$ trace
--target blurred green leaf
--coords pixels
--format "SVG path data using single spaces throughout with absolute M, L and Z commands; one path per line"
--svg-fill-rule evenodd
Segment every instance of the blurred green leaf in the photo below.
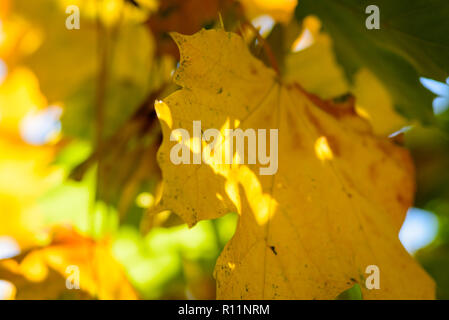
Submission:
M 432 95 L 419 83 L 419 77 L 423 76 L 439 80 L 443 80 L 447 77 L 449 69 L 449 39 L 448 35 L 449 25 L 449 3 L 445 0 L 414 1 L 398 0 L 394 1 L 338 0 L 333 1 L 321 0 L 301 0 L 296 10 L 296 16 L 300 21 L 307 15 L 314 14 L 320 18 L 326 31 L 333 37 L 337 57 L 351 80 L 356 71 L 362 67 L 367 67 L 380 79 L 386 84 L 394 99 L 396 108 L 407 117 L 418 119 L 427 124 L 435 122 L 432 110 Z M 380 10 L 380 30 L 368 30 L 365 25 L 365 20 L 370 15 L 365 13 L 365 8 L 370 5 L 377 5 Z
M 168 228 L 155 228 L 143 237 L 136 228 L 129 225 L 121 227 L 116 237 L 113 248 L 114 254 L 126 269 L 132 282 L 135 286 L 146 299 L 157 299 L 171 294 L 171 289 L 176 288 L 182 291 L 186 286 L 188 281 L 185 266 L 193 263 L 201 267 L 203 274 L 211 274 L 218 256 L 235 231 L 238 217 L 236 214 L 229 214 L 221 218 L 215 220 L 201 221 L 194 227 L 190 229 L 185 224 Z
M 341 293 L 336 299 L 337 300 L 363 300 L 362 293 L 361 289 L 359 284 L 356 283 L 355 285 Z
M 95 195 L 96 171 L 94 167 L 87 173 L 82 181 L 78 182 L 67 180 L 51 189 L 42 196 L 38 201 L 37 206 L 44 214 L 46 225 L 52 225 L 65 224 L 72 225 L 80 232 L 86 235 L 89 235 L 95 238 L 100 238 L 105 235 L 115 231 L 118 227 L 118 214 L 114 208 L 100 201 L 95 202 L 94 195 Z
M 431 246 L 423 249 L 417 252 L 416 257 L 421 264 L 428 273 L 433 277 L 437 284 L 437 299 L 449 299 L 449 275 L 448 271 L 449 267 L 449 243 L 443 243 L 445 244 L 435 246 Z

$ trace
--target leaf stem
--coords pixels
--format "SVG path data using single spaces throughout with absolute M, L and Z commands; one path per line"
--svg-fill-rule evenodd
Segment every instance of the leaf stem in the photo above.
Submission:
M 279 65 L 273 52 L 270 46 L 266 41 L 260 34 L 258 29 L 248 21 L 244 21 L 244 25 L 247 25 L 256 35 L 257 40 L 260 42 L 269 60 L 271 67 L 276 71 L 277 75 L 280 75 L 280 70 Z

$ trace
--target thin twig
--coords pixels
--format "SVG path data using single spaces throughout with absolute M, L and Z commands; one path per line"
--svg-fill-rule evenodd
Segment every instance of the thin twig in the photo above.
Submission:
M 249 21 L 244 21 L 243 24 L 249 27 L 256 35 L 257 40 L 260 42 L 269 60 L 271 67 L 275 70 L 278 75 L 280 75 L 280 69 L 278 63 L 274 54 L 271 48 L 264 38 L 260 35 L 259 30 L 252 25 Z

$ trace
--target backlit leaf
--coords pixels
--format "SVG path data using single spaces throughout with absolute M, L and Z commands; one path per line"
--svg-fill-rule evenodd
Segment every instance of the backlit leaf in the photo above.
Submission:
M 164 192 L 159 207 L 177 212 L 191 227 L 201 220 L 216 218 L 232 211 L 239 213 L 240 217 L 235 235 L 225 248 L 216 264 L 217 298 L 225 299 L 333 299 L 356 283 L 360 284 L 364 299 L 434 298 L 434 283 L 408 254 L 397 239 L 407 208 L 412 204 L 414 188 L 412 162 L 407 152 L 384 138 L 378 138 L 373 135 L 367 122 L 357 116 L 351 99 L 336 103 L 322 100 L 308 93 L 295 83 L 284 83 L 269 69 L 251 55 L 241 37 L 219 30 L 209 30 L 190 36 L 173 35 L 181 51 L 181 62 L 174 79 L 182 88 L 155 106 L 162 125 L 164 138 L 159 154 L 159 162 L 163 172 Z M 178 142 L 169 140 L 172 129 L 183 128 L 192 133 L 193 120 L 202 120 L 202 131 L 211 128 L 271 129 L 279 129 L 279 169 L 275 175 L 259 175 L 260 165 L 217 164 L 216 159 L 209 159 L 211 164 L 191 165 L 174 165 L 170 160 L 170 150 Z M 369 290 L 365 287 L 366 269 L 368 265 L 377 265 L 381 271 L 381 290 Z
M 79 294 L 85 297 L 97 297 L 101 299 L 136 299 L 137 295 L 127 280 L 122 268 L 112 255 L 110 245 L 107 240 L 95 242 L 91 239 L 81 236 L 75 232 L 63 228 L 55 229 L 54 239 L 49 246 L 32 250 L 18 258 L 0 261 L 0 278 L 9 280 L 17 286 L 17 299 L 38 299 L 42 298 L 53 299 Z M 79 271 L 79 285 L 82 292 L 66 288 L 66 280 L 70 274 L 70 267 L 77 267 Z M 40 283 L 45 292 L 30 290 L 38 288 Z

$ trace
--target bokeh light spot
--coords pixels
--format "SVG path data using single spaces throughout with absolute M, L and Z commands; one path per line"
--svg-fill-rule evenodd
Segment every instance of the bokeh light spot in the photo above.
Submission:
M 15 256 L 19 254 L 20 252 L 20 248 L 17 242 L 12 238 L 8 236 L 0 236 L 0 260 L 3 259 L 7 259 Z
M 428 211 L 416 208 L 410 208 L 407 213 L 407 215 L 399 234 L 399 239 L 408 252 L 412 254 L 421 248 L 431 243 L 435 239 L 438 232 L 438 220 L 435 214 Z

